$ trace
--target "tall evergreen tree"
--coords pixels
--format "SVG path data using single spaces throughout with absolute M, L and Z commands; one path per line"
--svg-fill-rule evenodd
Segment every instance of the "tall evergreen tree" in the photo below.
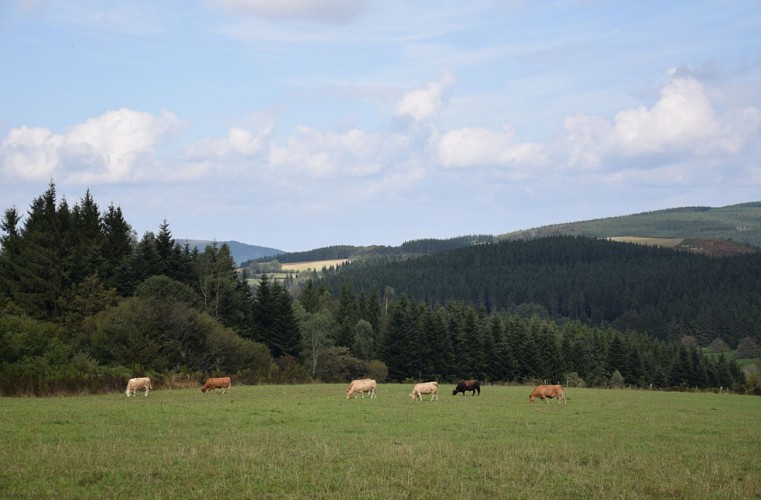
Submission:
M 264 273 L 260 278 L 255 294 L 253 304 L 253 315 L 255 340 L 264 343 L 269 346 L 269 341 L 268 336 L 275 324 L 275 310 L 276 312 L 275 297 L 272 288 L 271 278 Z
M 383 339 L 382 354 L 382 360 L 387 364 L 390 380 L 400 381 L 412 376 L 417 376 L 416 371 L 417 362 L 415 358 L 416 344 L 414 336 L 415 330 L 415 319 L 411 310 L 411 305 L 406 296 L 402 295 L 398 301 L 393 302 L 389 309 L 389 320 L 386 333 Z
M 104 237 L 101 225 L 99 209 L 88 189 L 85 195 L 71 211 L 71 226 L 68 234 L 64 235 L 70 261 L 70 268 L 69 277 L 72 283 L 76 284 L 80 283 L 90 276 L 95 275 L 101 275 L 104 269 L 104 259 L 102 253 Z
M 59 316 L 59 308 L 67 290 L 66 250 L 62 245 L 64 239 L 60 229 L 62 225 L 68 225 L 69 210 L 65 204 L 59 212 L 56 205 L 56 194 L 55 185 L 51 182 L 47 191 L 33 201 L 24 227 L 17 257 L 13 265 L 18 282 L 14 289 L 13 300 L 30 316 L 41 319 L 53 319 Z
M 9 300 L 18 293 L 19 275 L 21 261 L 20 251 L 21 241 L 21 237 L 19 225 L 22 218 L 14 206 L 5 210 L 2 222 L 0 224 L 3 234 L 0 238 L 0 305 L 3 301 L 3 296 Z
M 293 310 L 293 305 L 291 296 L 285 288 L 276 282 L 272 285 L 272 293 L 275 309 L 274 313 L 275 320 L 274 327 L 269 336 L 269 345 L 271 351 L 274 357 L 289 356 L 298 357 L 300 354 L 302 338 Z
M 336 315 L 336 319 L 338 326 L 335 343 L 338 346 L 350 348 L 353 344 L 354 340 L 354 328 L 359 318 L 357 310 L 357 305 L 352 290 L 346 282 L 341 288 Z
M 101 217 L 101 224 L 103 231 L 101 254 L 104 260 L 104 265 L 102 273 L 105 282 L 114 287 L 123 295 L 130 294 L 129 259 L 133 252 L 137 243 L 133 230 L 124 218 L 120 207 L 110 204 L 107 210 Z

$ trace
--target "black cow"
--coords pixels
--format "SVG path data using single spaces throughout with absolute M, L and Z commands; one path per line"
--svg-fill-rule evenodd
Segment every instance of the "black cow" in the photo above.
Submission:
M 477 391 L 480 396 L 480 382 L 476 380 L 460 380 L 454 390 L 453 389 L 452 395 L 456 395 L 460 392 L 462 392 L 464 397 L 466 391 L 472 391 L 471 395 L 475 395 Z

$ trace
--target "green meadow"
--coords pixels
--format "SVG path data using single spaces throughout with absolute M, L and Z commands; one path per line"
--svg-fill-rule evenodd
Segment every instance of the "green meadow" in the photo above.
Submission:
M 412 402 L 407 396 L 412 384 L 379 384 L 377 399 L 345 399 L 345 385 L 318 384 L 289 386 L 234 386 L 230 394 L 201 394 L 199 389 L 159 390 L 127 400 L 123 394 L 44 398 L 1 398 L 0 408 L 3 430 L 0 441 L 0 498 L 415 498 L 758 498 L 761 494 L 761 398 L 726 394 L 587 389 L 567 389 L 568 404 L 527 402 L 531 387 L 484 387 L 481 396 L 451 396 L 452 385 L 443 383 L 439 401 Z

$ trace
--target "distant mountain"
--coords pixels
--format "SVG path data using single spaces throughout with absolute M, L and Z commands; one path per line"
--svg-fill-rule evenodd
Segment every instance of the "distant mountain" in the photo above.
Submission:
M 677 238 L 707 240 L 711 241 L 720 240 L 749 245 L 757 248 L 761 247 L 761 202 L 751 202 L 717 208 L 709 207 L 686 207 L 654 211 L 630 215 L 551 225 L 508 233 L 497 236 L 498 240 L 517 240 L 562 235 L 577 235 L 604 238 L 622 238 L 629 237 L 652 238 Z
M 491 235 L 469 235 L 447 239 L 422 239 L 408 241 L 399 246 L 386 246 L 380 245 L 362 246 L 340 245 L 319 248 L 307 251 L 284 253 L 278 254 L 276 260 L 282 263 L 306 262 L 339 259 L 348 259 L 353 260 L 376 257 L 398 257 L 405 258 L 436 254 L 474 245 L 494 242 L 495 238 Z M 259 258 L 260 261 L 269 259 Z M 244 261 L 244 266 L 249 263 Z
M 237 266 L 244 262 L 265 257 L 274 257 L 285 253 L 284 251 L 277 249 L 247 244 L 232 240 L 228 241 L 219 241 L 183 239 L 176 240 L 181 246 L 186 243 L 192 247 L 197 247 L 201 252 L 207 246 L 216 243 L 218 247 L 225 243 L 230 247 L 231 254 Z

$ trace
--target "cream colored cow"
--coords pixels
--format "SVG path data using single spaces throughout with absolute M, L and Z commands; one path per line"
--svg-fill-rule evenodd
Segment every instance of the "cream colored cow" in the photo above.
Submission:
M 377 385 L 375 380 L 367 378 L 368 379 L 362 379 L 354 380 L 350 383 L 346 393 L 346 398 L 349 399 L 353 395 L 355 400 L 359 394 L 364 400 L 364 393 L 368 392 L 371 399 L 376 398 L 376 389 Z
M 415 400 L 419 399 L 421 402 L 423 399 L 423 394 L 431 394 L 431 401 L 435 399 L 438 400 L 438 396 L 439 388 L 438 383 L 434 381 L 435 382 L 420 383 L 415 385 L 412 391 L 409 396 L 411 399 Z
M 152 388 L 151 383 L 151 379 L 148 377 L 144 377 L 140 378 L 133 378 L 128 381 L 127 387 L 125 392 L 128 398 L 130 395 L 135 396 L 137 390 L 144 389 L 145 393 L 144 395 L 147 397 L 149 392 Z

